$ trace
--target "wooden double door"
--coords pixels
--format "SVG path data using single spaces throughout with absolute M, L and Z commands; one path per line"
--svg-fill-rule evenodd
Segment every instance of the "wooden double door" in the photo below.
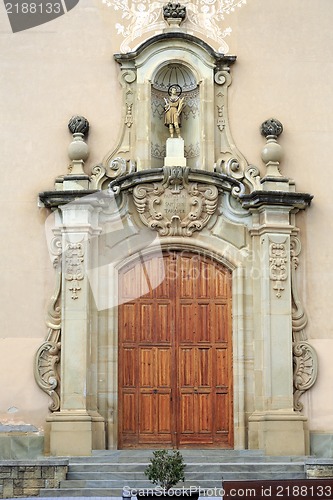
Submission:
M 120 275 L 119 290 L 122 303 L 119 307 L 119 368 L 118 379 L 119 415 L 119 448 L 138 447 L 233 447 L 231 311 L 231 278 L 228 270 L 211 259 L 195 254 L 180 252 L 168 252 L 161 255 L 137 261 L 123 270 Z

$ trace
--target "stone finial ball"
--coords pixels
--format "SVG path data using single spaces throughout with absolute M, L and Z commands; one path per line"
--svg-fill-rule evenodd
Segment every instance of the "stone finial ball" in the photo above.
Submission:
M 89 131 L 89 123 L 88 121 L 85 117 L 77 115 L 71 118 L 68 124 L 69 129 L 72 134 L 77 133 L 82 133 L 83 135 L 87 135 Z
M 282 123 L 278 120 L 273 118 L 271 118 L 262 123 L 260 130 L 261 134 L 267 138 L 269 136 L 273 136 L 277 137 L 282 133 L 283 129 Z

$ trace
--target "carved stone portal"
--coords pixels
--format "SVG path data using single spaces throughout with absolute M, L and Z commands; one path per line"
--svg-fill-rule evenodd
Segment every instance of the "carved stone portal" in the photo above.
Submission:
M 193 232 L 201 230 L 208 222 L 216 209 L 218 201 L 218 190 L 216 186 L 196 183 L 188 181 L 189 168 L 176 167 L 172 168 L 164 168 L 165 175 L 162 183 L 145 184 L 135 187 L 133 191 L 133 196 L 135 205 L 142 221 L 146 226 L 159 232 L 160 236 L 191 236 Z

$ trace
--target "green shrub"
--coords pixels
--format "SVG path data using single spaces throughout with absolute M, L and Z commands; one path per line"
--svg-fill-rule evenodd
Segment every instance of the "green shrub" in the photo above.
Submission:
M 180 481 L 185 481 L 184 470 L 187 464 L 184 464 L 183 457 L 179 451 L 175 450 L 170 451 L 168 450 L 158 450 L 153 452 L 153 456 L 145 470 L 145 474 L 152 483 L 158 485 L 167 491 L 177 484 Z

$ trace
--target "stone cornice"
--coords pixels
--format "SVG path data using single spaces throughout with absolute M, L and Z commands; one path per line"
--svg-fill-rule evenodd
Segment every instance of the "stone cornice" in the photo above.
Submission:
M 244 194 L 239 196 L 240 201 L 244 209 L 259 208 L 264 205 L 271 206 L 282 206 L 287 207 L 287 206 L 298 209 L 305 209 L 310 206 L 313 195 L 307 193 L 303 193 L 279 191 L 254 191 L 250 194 Z
M 234 188 L 239 192 L 244 192 L 244 185 L 239 181 L 225 174 L 189 168 L 190 167 L 169 167 L 172 168 L 181 168 L 188 176 L 188 181 L 202 183 L 210 185 L 214 185 L 221 191 L 231 192 Z M 149 169 L 124 175 L 110 182 L 109 189 L 117 195 L 120 191 L 126 191 L 144 183 L 162 182 L 165 178 L 166 172 L 165 168 L 158 168 L 154 169 Z
M 58 190 L 54 191 L 47 191 L 39 193 L 39 200 L 43 207 L 54 209 L 66 204 L 71 203 L 80 199 L 86 196 L 92 195 L 99 192 L 99 190 L 74 190 L 62 191 Z
M 163 33 L 152 37 L 144 42 L 134 51 L 123 54 L 119 53 L 114 54 L 114 59 L 120 64 L 126 61 L 133 61 L 147 48 L 160 42 L 170 42 L 174 40 L 186 41 L 201 47 L 214 59 L 217 64 L 230 66 L 232 64 L 236 61 L 236 56 L 223 54 L 215 51 L 211 46 L 201 39 L 187 33 L 180 31 L 176 32 Z

